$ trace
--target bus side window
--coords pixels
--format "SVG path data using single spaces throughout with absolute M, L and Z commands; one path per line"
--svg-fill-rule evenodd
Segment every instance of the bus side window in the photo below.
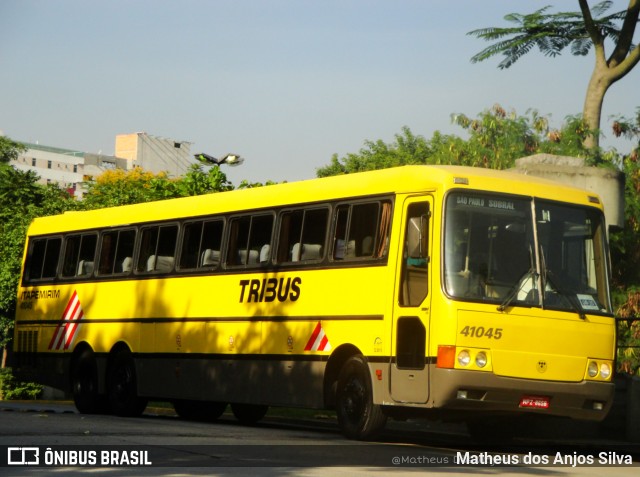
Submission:
M 72 235 L 65 238 L 65 251 L 63 260 L 62 273 L 62 277 L 85 277 L 89 276 L 93 273 L 96 247 L 97 243 L 97 234 L 83 234 L 81 235 Z
M 126 230 L 119 230 L 106 232 L 102 234 L 98 264 L 98 275 L 105 275 L 129 273 L 132 268 L 132 260 L 135 241 L 136 231 L 131 228 Z
M 295 243 L 299 245 L 303 224 L 304 214 L 304 210 L 294 210 L 292 211 L 286 211 L 281 214 L 279 226 L 278 243 L 277 254 L 276 259 L 278 263 L 285 263 L 298 261 L 300 256 L 293 256 Z
M 116 257 L 115 260 L 115 273 L 130 273 L 133 267 L 133 257 L 136 235 L 136 231 L 132 229 L 128 230 L 124 230 L 119 233 Z
M 195 269 L 198 265 L 198 256 L 202 237 L 203 221 L 198 221 L 185 224 L 183 228 L 183 234 L 179 265 L 179 269 Z
M 222 236 L 224 222 L 221 220 L 213 220 L 209 221 L 201 221 L 185 223 L 181 249 L 179 267 L 180 269 L 215 268 L 219 265 Z
M 253 257 L 247 259 L 247 263 L 260 264 L 265 265 L 271 261 L 271 241 L 273 226 L 273 215 L 260 215 L 252 217 L 252 220 L 247 257 Z
M 136 271 L 141 272 L 169 272 L 173 270 L 175 258 L 175 251 L 177 239 L 178 227 L 175 225 L 167 225 L 165 226 L 154 226 L 143 229 L 141 239 Z
M 333 246 L 333 259 L 341 260 L 349 256 L 348 247 L 348 222 L 350 207 L 347 205 L 341 205 L 336 209 L 335 224 L 335 232 Z
M 236 266 L 240 265 L 249 266 L 255 266 L 269 263 L 271 258 L 271 253 L 270 249 L 273 226 L 273 215 L 269 214 L 264 215 L 248 216 L 235 218 L 230 221 L 230 228 L 226 262 L 227 266 Z
M 307 209 L 288 211 L 282 214 L 280 225 L 277 259 L 278 263 L 286 263 L 310 261 L 321 261 L 324 257 L 324 246 L 326 238 L 327 224 L 329 213 L 327 207 L 317 209 Z
M 62 241 L 58 236 L 54 238 L 34 239 L 31 248 L 31 252 L 28 259 L 26 278 L 27 281 L 55 278 L 61 249 Z
M 333 259 L 338 260 L 349 260 L 365 258 L 373 259 L 382 258 L 387 254 L 389 236 L 391 221 L 391 201 L 376 201 L 374 202 L 358 203 L 350 205 L 343 204 L 337 207 L 335 219 L 335 233 L 333 245 Z
M 222 245 L 222 241 L 224 225 L 224 221 L 221 220 L 205 221 L 202 233 L 202 237 L 199 256 L 200 258 L 200 267 L 217 267 L 220 262 L 220 253 Z

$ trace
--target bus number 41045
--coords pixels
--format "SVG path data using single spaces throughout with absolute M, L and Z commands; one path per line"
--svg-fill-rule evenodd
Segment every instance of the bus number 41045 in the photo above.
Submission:
M 497 340 L 502 338 L 502 328 L 486 328 L 482 326 L 465 326 L 460 332 L 460 334 L 466 337 L 477 338 L 492 338 Z

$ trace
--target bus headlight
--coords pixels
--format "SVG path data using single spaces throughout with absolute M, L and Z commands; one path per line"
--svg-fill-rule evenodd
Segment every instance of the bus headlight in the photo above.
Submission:
M 588 367 L 588 376 L 592 378 L 596 377 L 598 373 L 598 366 L 596 362 L 594 361 L 590 361 Z
M 609 364 L 607 363 L 602 363 L 600 366 L 600 374 L 603 379 L 608 379 L 611 374 L 611 368 Z
M 466 350 L 462 350 L 458 355 L 458 361 L 461 366 L 468 366 L 471 360 L 470 353 Z
M 475 360 L 476 366 L 480 368 L 484 368 L 486 366 L 487 362 L 487 357 L 485 353 L 483 352 L 479 352 L 476 356 Z

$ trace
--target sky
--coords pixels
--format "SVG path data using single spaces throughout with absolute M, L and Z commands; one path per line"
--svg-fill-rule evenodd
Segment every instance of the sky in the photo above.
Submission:
M 436 131 L 465 137 L 465 131 L 451 123 L 451 114 L 462 113 L 474 118 L 495 104 L 523 116 L 530 108 L 549 118 L 551 125 L 559 128 L 567 116 L 581 113 L 587 85 L 593 66 L 593 56 L 573 57 L 568 52 L 557 58 L 547 58 L 535 50 L 507 70 L 498 69 L 499 57 L 474 65 L 469 58 L 490 44 L 467 34 L 471 30 L 492 26 L 506 26 L 506 13 L 530 13 L 551 3 L 567 11 L 579 11 L 577 1 L 490 0 L 0 0 L 0 131 L 13 140 L 110 155 L 114 153 L 116 135 L 139 132 L 191 143 L 191 153 L 205 152 L 218 157 L 231 152 L 245 157 L 244 165 L 224 170 L 231 182 L 296 181 L 315 177 L 317 169 L 329 164 L 332 156 L 358 152 L 367 140 L 392 142 L 405 126 L 428 139 Z M 603 114 L 604 145 L 628 153 L 629 145 L 611 138 L 609 117 L 617 114 L 631 118 L 640 104 L 640 66 L 608 91 Z M 624 9 L 628 2 L 615 0 L 612 11 Z

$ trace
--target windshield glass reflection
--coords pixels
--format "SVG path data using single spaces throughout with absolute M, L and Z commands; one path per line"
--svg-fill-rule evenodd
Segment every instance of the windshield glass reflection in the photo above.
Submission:
M 448 295 L 459 299 L 497 303 L 501 311 L 512 306 L 539 306 L 583 313 L 611 313 L 608 299 L 606 253 L 602 215 L 597 209 L 540 201 L 536 202 L 534 218 L 531 199 L 512 196 L 464 192 L 449 194 L 446 205 L 445 230 L 445 287 Z

